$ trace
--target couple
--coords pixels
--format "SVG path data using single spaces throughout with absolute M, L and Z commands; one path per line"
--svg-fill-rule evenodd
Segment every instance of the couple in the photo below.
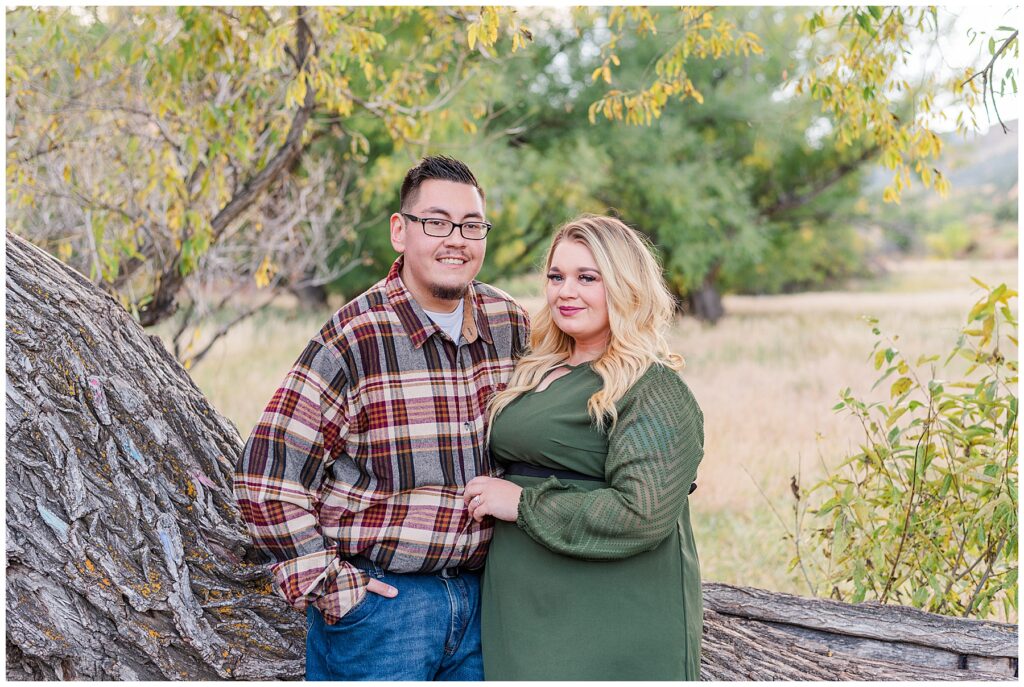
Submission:
M 276 591 L 307 617 L 307 680 L 483 680 L 698 679 L 702 610 L 698 563 L 689 520 L 688 493 L 703 453 L 702 413 L 678 373 L 683 359 L 669 351 L 663 335 L 674 309 L 657 263 L 641 237 L 617 219 L 583 215 L 557 230 L 546 260 L 546 304 L 534 321 L 508 295 L 475 280 L 484 258 L 487 232 L 484 192 L 467 166 L 448 157 L 428 157 L 407 173 L 400 191 L 400 210 L 390 217 L 391 242 L 399 255 L 386 278 L 341 308 L 309 342 L 264 411 L 236 467 L 234 492 L 257 549 L 271 562 Z

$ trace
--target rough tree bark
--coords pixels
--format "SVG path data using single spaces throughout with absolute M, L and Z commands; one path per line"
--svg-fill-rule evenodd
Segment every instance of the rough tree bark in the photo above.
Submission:
M 907 607 L 873 603 L 853 604 L 704 582 L 705 623 L 702 656 L 702 680 L 1010 680 L 1017 677 L 1018 633 L 1016 625 L 943 616 Z
M 249 561 L 250 544 L 231 496 L 231 470 L 243 444 L 237 430 L 213 408 L 158 338 L 147 336 L 118 303 L 81 276 L 23 240 L 7 234 L 7 587 L 7 678 L 12 679 L 295 679 L 304 674 L 304 618 L 271 594 L 268 574 Z M 898 607 L 857 606 L 705 583 L 704 679 L 1012 679 L 1016 672 L 1017 626 L 941 617 Z
M 299 678 L 304 672 L 304 627 L 302 617 L 271 595 L 265 570 L 244 560 L 249 542 L 231 496 L 231 473 L 242 444 L 238 433 L 209 403 L 157 337 L 148 337 L 115 300 L 29 243 L 7 235 L 7 501 L 7 677 L 14 679 L 136 679 Z

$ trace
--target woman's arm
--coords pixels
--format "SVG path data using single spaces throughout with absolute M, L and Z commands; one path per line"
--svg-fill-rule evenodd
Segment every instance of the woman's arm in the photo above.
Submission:
M 672 532 L 681 513 L 703 454 L 703 415 L 690 390 L 674 371 L 659 365 L 644 376 L 628 393 L 621 407 L 616 427 L 609 437 L 609 451 L 605 468 L 607 488 L 587 491 L 563 483 L 553 477 L 536 486 L 523 489 L 518 506 L 516 524 L 537 542 L 560 554 L 588 560 L 611 560 L 625 558 L 653 549 Z

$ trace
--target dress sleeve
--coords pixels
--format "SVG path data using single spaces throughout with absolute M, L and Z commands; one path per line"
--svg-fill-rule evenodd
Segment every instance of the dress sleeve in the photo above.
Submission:
M 304 611 L 311 603 L 321 610 L 327 623 L 333 624 L 364 597 L 368 580 L 365 573 L 340 559 L 332 543 L 323 536 L 318 521 L 316 495 L 333 455 L 333 448 L 347 431 L 344 398 L 347 379 L 332 352 L 314 340 L 304 350 L 267 406 L 248 440 L 235 469 L 234 493 L 257 552 L 271 564 L 275 591 L 297 610 Z
M 649 371 L 627 394 L 620 408 L 617 424 L 610 435 L 605 471 L 606 488 L 587 491 L 552 477 L 538 485 L 523 489 L 518 509 L 517 525 L 533 539 L 556 553 L 586 560 L 612 560 L 625 558 L 656 548 L 674 529 L 681 514 L 703 453 L 703 415 L 687 385 L 669 368 L 658 366 L 656 370 Z

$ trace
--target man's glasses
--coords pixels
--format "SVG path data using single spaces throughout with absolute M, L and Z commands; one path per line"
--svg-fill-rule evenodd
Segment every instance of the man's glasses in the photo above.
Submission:
M 447 237 L 458 227 L 462 237 L 468 240 L 483 240 L 493 225 L 486 222 L 471 222 L 455 223 L 449 220 L 438 218 L 422 218 L 403 212 L 402 215 L 412 221 L 421 223 L 425 234 L 434 237 Z

